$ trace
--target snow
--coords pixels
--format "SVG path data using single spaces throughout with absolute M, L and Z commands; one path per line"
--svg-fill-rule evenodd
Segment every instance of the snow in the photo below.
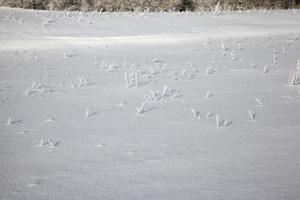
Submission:
M 300 199 L 300 86 L 289 84 L 289 74 L 297 70 L 300 47 L 300 10 L 253 11 L 222 13 L 217 16 L 212 13 L 90 13 L 39 11 L 29 11 L 18 9 L 0 8 L 0 199 L 123 199 L 186 199 L 294 199 Z

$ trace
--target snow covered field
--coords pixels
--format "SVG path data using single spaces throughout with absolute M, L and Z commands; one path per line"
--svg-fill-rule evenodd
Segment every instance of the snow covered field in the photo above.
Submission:
M 300 86 L 288 81 L 290 72 L 300 73 L 300 11 L 257 11 L 223 14 L 216 16 L 211 13 L 118 13 L 111 14 L 29 11 L 1 8 L 0 13 L 0 200 L 96 199 L 103 200 L 180 200 L 219 199 L 228 200 L 239 199 L 298 200 L 300 196 Z

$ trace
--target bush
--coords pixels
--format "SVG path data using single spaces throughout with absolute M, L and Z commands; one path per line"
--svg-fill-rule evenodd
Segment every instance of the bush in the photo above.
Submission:
M 237 9 L 241 10 L 245 9 L 262 8 L 288 8 L 293 6 L 293 2 L 299 2 L 299 0 L 231 0 L 0 0 L 0 6 L 18 7 L 22 8 L 37 9 L 66 10 L 79 10 L 86 11 L 99 10 L 112 12 L 115 11 L 143 11 L 147 10 L 152 11 L 183 11 L 206 10 L 210 10 L 220 2 L 221 9 Z
M 193 11 L 195 8 L 195 2 L 192 0 L 181 0 L 177 6 L 177 9 L 175 9 L 182 12 L 183 11 Z
M 72 11 L 73 10 L 80 10 L 81 8 L 81 2 L 80 2 L 76 0 L 49 0 L 48 3 L 48 4 L 47 8 L 51 10 L 68 10 Z
M 225 9 L 242 10 L 260 8 L 269 8 L 267 9 L 274 8 L 286 8 L 293 7 L 293 0 L 243 0 L 194 0 L 195 3 L 197 8 L 200 8 L 205 10 L 210 9 L 216 5 L 219 1 L 222 8 Z

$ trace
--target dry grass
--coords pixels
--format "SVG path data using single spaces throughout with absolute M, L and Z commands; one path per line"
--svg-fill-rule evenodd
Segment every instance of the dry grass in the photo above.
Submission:
M 241 10 L 259 8 L 285 8 L 294 7 L 290 0 L 0 0 L 0 5 L 4 6 L 25 8 L 30 9 L 39 9 L 62 10 L 73 10 L 92 11 L 94 10 L 111 12 L 118 11 L 182 11 L 191 10 L 195 11 L 202 10 L 210 10 L 217 5 L 220 1 L 220 7 L 223 9 Z

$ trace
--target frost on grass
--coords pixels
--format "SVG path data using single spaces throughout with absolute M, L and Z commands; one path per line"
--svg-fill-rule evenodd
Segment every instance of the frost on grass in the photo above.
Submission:
M 232 61 L 236 61 L 238 59 L 236 53 L 233 51 L 232 50 L 230 54 Z
M 136 88 L 143 85 L 148 83 L 151 82 L 151 76 L 148 74 L 143 73 L 141 70 L 135 70 L 133 71 L 126 71 L 125 74 L 124 79 L 125 77 L 125 84 L 126 88 L 136 87 L 134 88 Z
M 97 114 L 98 113 L 91 108 L 87 108 L 85 114 L 85 118 L 88 118 L 92 116 Z
M 224 52 L 229 50 L 228 46 L 227 48 L 224 41 L 225 40 L 221 40 L 221 48 L 223 52 L 224 50 Z
M 275 50 L 273 53 L 273 64 L 274 66 L 278 65 L 278 54 Z
M 205 98 L 209 98 L 213 96 L 213 94 L 209 91 L 207 91 L 206 94 Z
M 289 85 L 299 85 L 300 83 L 300 60 L 298 60 L 298 63 L 295 71 L 291 71 L 289 75 L 288 81 Z
M 211 67 L 207 67 L 205 74 L 205 76 L 210 76 L 217 72 L 217 70 L 215 68 Z
M 263 70 L 263 74 L 267 74 L 270 70 L 268 67 L 268 65 L 265 65 Z
M 158 75 L 163 73 L 163 72 L 167 71 L 167 67 L 166 69 L 167 65 L 162 63 L 164 62 L 163 61 L 156 59 L 153 60 L 149 63 L 153 63 L 156 65 L 154 66 L 149 66 L 149 70 L 150 74 L 154 75 Z
M 93 19 L 92 31 L 84 30 L 86 38 L 74 32 L 74 43 L 80 43 L 82 48 L 71 46 L 64 46 L 62 50 L 28 51 L 11 54 L 12 59 L 5 58 L 8 53 L 1 53 L 1 82 L 11 84 L 11 88 L 0 87 L 0 103 L 3 111 L 1 132 L 3 149 L 17 153 L 28 145 L 36 145 L 34 149 L 41 152 L 60 150 L 64 151 L 62 156 L 43 154 L 48 164 L 44 167 L 54 166 L 73 167 L 69 165 L 81 166 L 83 160 L 98 161 L 86 169 L 95 170 L 94 166 L 101 167 L 97 170 L 107 172 L 108 176 L 92 172 L 96 179 L 108 183 L 116 172 L 115 167 L 111 168 L 109 162 L 117 165 L 128 164 L 126 154 L 133 154 L 133 159 L 128 168 L 135 164 L 134 159 L 144 162 L 152 161 L 149 170 L 157 170 L 157 166 L 152 164 L 170 155 L 174 161 L 182 161 L 181 157 L 176 156 L 181 149 L 187 149 L 192 145 L 192 157 L 190 151 L 183 151 L 184 161 L 190 162 L 194 154 L 208 150 L 209 155 L 225 155 L 229 158 L 235 158 L 237 151 L 243 157 L 245 144 L 238 144 L 248 138 L 259 137 L 249 142 L 255 147 L 261 147 L 261 139 L 276 136 L 281 137 L 285 135 L 272 134 L 282 131 L 289 125 L 288 133 L 296 133 L 299 127 L 288 120 L 298 114 L 286 112 L 297 108 L 299 99 L 286 90 L 288 75 L 285 67 L 280 68 L 283 73 L 275 75 L 275 61 L 283 65 L 285 61 L 296 59 L 299 43 L 295 42 L 283 50 L 286 55 L 284 60 L 280 50 L 285 40 L 270 37 L 269 42 L 272 47 L 260 48 L 259 44 L 265 42 L 259 37 L 251 38 L 246 31 L 253 27 L 243 23 L 237 32 L 245 32 L 250 38 L 241 46 L 236 42 L 232 42 L 224 36 L 236 37 L 235 30 L 227 32 L 226 27 L 231 30 L 230 23 L 223 26 L 219 22 L 215 28 L 211 24 L 224 16 L 213 17 L 209 16 L 209 24 L 203 24 L 203 28 L 208 27 L 212 29 L 202 34 L 200 26 L 187 23 L 188 32 L 197 27 L 196 37 L 207 34 L 214 39 L 204 38 L 203 45 L 196 42 L 189 46 L 179 39 L 180 45 L 177 45 L 177 32 L 174 36 L 176 44 L 170 43 L 163 45 L 150 35 L 148 26 L 134 33 L 136 22 L 146 23 L 150 21 L 154 26 L 153 33 L 169 33 L 173 36 L 176 26 L 172 26 L 172 30 L 155 30 L 154 20 L 187 19 L 199 18 L 193 13 L 149 14 L 139 18 L 137 13 L 113 14 L 102 13 L 99 20 Z M 90 36 L 105 36 L 96 30 L 100 27 L 119 27 L 121 32 L 106 30 L 108 34 L 124 37 L 124 33 L 132 35 L 146 35 L 146 39 L 124 42 L 113 41 L 113 46 L 108 41 L 109 48 L 103 48 L 103 44 L 86 48 L 91 43 Z M 53 27 L 59 37 L 59 25 L 70 22 L 66 28 L 73 28 L 60 34 L 71 33 L 74 27 L 82 28 L 86 20 L 86 16 L 78 16 L 80 23 L 76 23 L 77 13 L 72 13 L 65 19 L 59 18 L 58 22 L 46 27 L 41 26 L 44 13 L 39 14 L 38 27 L 43 30 Z M 42 99 L 25 97 L 24 93 L 27 88 L 28 95 L 38 95 L 49 90 L 43 84 L 49 84 L 56 92 Z M 31 183 L 30 187 L 35 187 L 36 182 L 27 182 L 28 176 L 24 172 L 25 176 L 8 182 L 11 186 Z M 215 180 L 215 172 L 208 169 L 221 164 L 216 158 L 205 171 L 208 179 Z M 185 181 L 186 185 L 178 184 L 174 190 L 185 188 L 181 196 L 189 196 L 189 183 Z M 132 23 L 123 23 L 130 26 L 125 31 L 120 27 L 107 23 L 120 20 L 119 25 L 129 19 Z M 76 176 L 68 173 L 61 175 L 71 179 L 69 186 L 74 188 L 81 185 L 72 182 Z M 141 182 L 125 174 L 121 171 L 124 183 Z M 87 199 L 91 199 L 97 188 L 92 187 L 86 191 Z M 261 75 L 265 63 L 273 70 L 265 76 Z M 14 166 L 12 173 L 18 173 L 27 163 L 22 161 L 20 166 Z M 66 60 L 62 56 L 62 52 L 69 49 L 79 55 L 73 59 L 70 52 L 66 51 Z M 13 121 L 19 116 L 24 116 L 24 123 L 13 125 Z M 45 180 L 51 180 L 50 186 L 61 185 L 60 179 L 54 183 L 46 173 Z M 283 148 L 277 148 L 279 151 L 267 157 L 272 165 L 277 157 L 273 156 Z M 233 174 L 236 167 L 226 167 L 225 173 Z M 132 191 L 125 189 L 121 191 L 123 196 L 131 196 Z M 4 156 L 2 162 L 15 162 L 12 157 Z M 283 92 L 293 96 L 288 99 L 279 99 Z M 224 37 L 223 46 L 220 38 L 213 35 L 218 31 Z M 253 171 L 262 171 L 261 167 L 252 163 Z M 38 58 L 45 58 L 44 54 L 50 55 L 47 59 L 31 64 Z M 59 163 L 65 154 L 71 162 Z M 161 60 L 148 60 L 148 56 L 159 56 Z M 152 105 L 160 107 L 156 113 L 151 113 Z M 26 129 L 29 134 L 19 135 L 13 134 Z M 122 64 L 124 59 L 135 64 L 133 66 Z M 179 177 L 162 168 L 171 178 Z M 255 120 L 255 114 L 259 109 L 262 117 L 258 114 L 257 122 L 250 122 Z M 268 28 L 268 33 L 278 27 L 271 24 Z M 26 16 L 23 27 L 30 23 L 30 18 Z M 68 140 L 70 144 L 82 144 L 68 147 L 63 140 Z M 88 79 L 97 83 L 94 87 L 87 87 L 90 83 Z M 275 48 L 279 53 L 278 60 L 276 55 L 271 56 Z M 92 116 L 93 110 L 89 106 L 98 111 L 99 115 Z M 98 152 L 94 152 L 93 141 L 95 139 Z M 23 88 L 23 76 L 29 84 Z M 199 45 L 197 54 L 190 51 Z M 289 105 L 282 104 L 283 100 L 293 102 Z M 27 111 L 39 107 L 31 115 Z M 219 148 L 209 148 L 213 142 Z M 223 148 L 231 145 L 236 142 L 234 148 Z M 272 149 L 267 141 L 265 149 Z M 13 59 L 18 60 L 17 65 L 13 66 Z M 260 135 L 253 135 L 253 130 L 258 131 Z M 292 84 L 296 84 L 296 78 L 292 77 Z M 225 15 L 226 23 L 232 20 Z M 265 191 L 272 192 L 273 185 Z M 62 143 L 56 140 L 55 136 L 59 136 Z M 76 191 L 69 199 L 76 198 Z M 205 21 L 207 13 L 200 17 Z M 192 65 L 181 64 L 189 62 L 196 63 Z M 249 163 L 244 162 L 242 167 L 247 167 Z M 100 63 L 104 60 L 110 58 L 109 62 Z M 186 32 L 185 27 L 179 27 L 182 31 Z M 44 172 L 43 166 L 36 166 Z M 62 38 L 58 41 L 69 43 Z M 196 196 L 203 194 L 200 189 Z M 48 191 L 56 191 L 54 186 Z M 227 55 L 222 57 L 220 50 Z M 7 194 L 6 198 L 15 199 Z M 29 159 L 35 163 L 44 163 Z M 238 70 L 231 73 L 231 68 Z M 243 181 L 246 174 L 241 174 Z M 105 199 L 105 194 L 98 199 Z M 44 71 L 48 73 L 45 80 Z M 166 66 L 163 59 L 169 62 Z M 181 94 L 187 96 L 180 99 Z M 7 187 L 11 192 L 15 189 Z M 111 145 L 105 146 L 104 141 Z M 287 134 L 290 137 L 297 134 Z M 72 116 L 79 112 L 79 116 Z M 287 185 L 289 180 L 285 183 L 278 183 Z M 277 173 L 280 169 L 272 171 Z M 247 182 L 240 184 L 249 185 Z M 282 140 L 288 142 L 293 140 Z
M 23 120 L 13 120 L 10 116 L 7 120 L 6 125 L 8 126 L 12 126 L 10 125 L 16 124 L 22 121 Z
M 8 125 L 12 125 L 12 119 L 13 118 L 9 117 L 6 124 L 6 125 L 10 126 Z
M 25 91 L 25 94 L 26 96 L 39 95 L 47 93 L 52 92 L 51 88 L 50 90 L 49 87 L 43 84 L 39 84 L 35 82 L 33 82 L 30 88 Z
M 174 80 L 191 80 L 195 77 L 198 72 L 199 74 L 199 69 L 194 65 L 190 63 L 189 63 L 188 67 L 182 68 L 184 69 L 180 72 L 176 72 L 178 71 L 173 70 L 170 75 L 171 75 L 171 79 Z
M 264 105 L 261 100 L 257 99 L 259 98 L 254 98 L 254 99 L 259 106 L 264 106 Z
M 194 118 L 197 119 L 202 119 L 202 116 L 200 115 L 200 111 L 196 111 L 194 108 L 190 108 L 190 109 L 192 113 Z
M 248 110 L 248 113 L 252 121 L 256 121 L 256 114 L 251 111 L 252 110 Z
M 167 101 L 171 99 L 175 99 L 181 96 L 178 91 L 177 91 L 174 89 L 172 89 L 165 85 L 162 90 L 156 89 L 158 90 L 150 90 L 150 95 L 148 95 L 144 96 L 144 100 L 147 102 L 152 102 Z
M 42 25 L 43 26 L 48 26 L 55 21 L 54 18 L 45 17 L 43 20 Z
M 137 106 L 137 114 L 141 114 L 147 112 L 156 108 L 156 107 L 145 109 L 145 105 L 146 103 L 164 102 L 181 97 L 181 95 L 174 89 L 172 89 L 165 85 L 162 90 L 156 89 L 158 90 L 150 90 L 150 95 L 146 95 L 145 94 L 143 103 L 139 106 Z
M 71 52 L 69 49 L 68 51 L 64 51 L 63 54 L 63 56 L 65 59 L 74 57 L 75 55 L 71 53 Z
M 83 77 L 79 77 L 78 80 L 79 80 L 78 84 L 72 84 L 72 89 L 79 88 L 84 88 L 88 87 L 89 83 L 89 82 L 88 78 Z
M 108 73 L 112 73 L 117 72 L 124 67 L 124 64 L 122 65 L 115 63 L 111 63 L 103 61 L 101 65 L 101 70 L 104 72 Z
M 232 123 L 233 122 L 227 119 L 228 118 L 222 119 L 221 119 L 219 114 L 216 114 L 216 125 L 218 128 L 223 127 L 224 128 L 230 126 Z
M 41 139 L 39 145 L 36 146 L 41 147 L 48 146 L 49 148 L 53 148 L 52 149 L 56 147 L 60 144 L 60 141 L 58 140 L 47 140 Z
M 145 108 L 145 102 L 141 102 L 143 103 L 139 106 L 137 106 L 137 114 L 141 114 L 145 112 L 144 106 Z

